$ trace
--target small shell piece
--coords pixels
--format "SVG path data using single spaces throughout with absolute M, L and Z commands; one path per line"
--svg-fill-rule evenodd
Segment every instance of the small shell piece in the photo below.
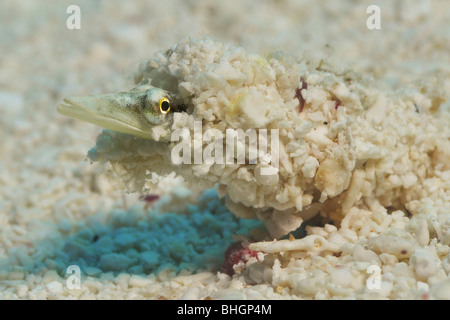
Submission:
M 405 239 L 389 235 L 381 235 L 379 236 L 373 237 L 368 240 L 368 244 L 369 248 L 379 254 L 384 253 L 388 253 L 397 257 L 398 258 L 406 258 L 410 257 L 417 245 L 415 241 L 411 239 Z
M 339 252 L 340 250 L 339 246 L 332 243 L 327 240 L 322 236 L 316 235 L 310 235 L 301 239 L 289 240 L 285 240 L 266 242 L 258 242 L 250 244 L 249 249 L 254 250 L 261 251 L 267 253 L 274 253 L 290 251 L 310 251 L 314 252 L 323 251 Z
M 351 172 L 346 169 L 344 165 L 335 159 L 328 158 L 322 162 L 316 174 L 315 179 L 315 185 L 321 192 L 325 192 L 329 197 L 333 197 L 339 194 L 347 188 L 350 182 L 351 176 Z
M 413 267 L 416 275 L 419 280 L 425 281 L 436 273 L 438 269 L 438 266 L 434 258 L 423 250 L 416 250 L 410 258 L 409 262 Z

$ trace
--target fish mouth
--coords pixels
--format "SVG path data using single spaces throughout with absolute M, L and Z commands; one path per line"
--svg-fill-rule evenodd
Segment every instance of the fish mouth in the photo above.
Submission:
M 143 122 L 142 116 L 132 107 L 124 107 L 114 99 L 115 95 L 101 95 L 99 96 L 90 96 L 65 98 L 61 104 L 57 107 L 57 111 L 61 114 L 72 118 L 94 124 L 106 129 L 129 134 L 147 139 L 152 139 L 151 131 L 144 130 L 145 119 Z

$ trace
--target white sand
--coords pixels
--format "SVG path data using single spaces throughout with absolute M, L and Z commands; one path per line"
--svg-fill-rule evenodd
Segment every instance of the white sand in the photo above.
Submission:
M 15 1 L 1 1 L 0 74 L 0 131 L 0 299 L 61 299 L 72 298 L 95 299 L 124 298 L 130 299 L 231 298 L 374 298 L 450 299 L 449 233 L 439 234 L 439 230 L 448 230 L 448 219 L 416 219 L 412 228 L 411 220 L 399 212 L 390 214 L 359 211 L 352 212 L 358 222 L 379 221 L 379 233 L 394 225 L 405 239 L 415 238 L 420 247 L 407 259 L 377 250 L 380 241 L 389 242 L 389 238 L 377 238 L 370 243 L 358 242 L 358 234 L 349 232 L 343 237 L 353 245 L 343 248 L 341 256 L 300 253 L 292 253 L 291 261 L 268 255 L 264 262 L 250 264 L 246 271 L 232 278 L 216 271 L 181 272 L 178 276 L 167 270 L 157 274 L 138 269 L 139 265 L 153 265 L 152 247 L 145 249 L 135 245 L 138 240 L 129 237 L 152 222 L 137 195 L 125 195 L 121 184 L 102 172 L 101 168 L 86 161 L 85 156 L 101 129 L 92 125 L 64 118 L 56 113 L 56 107 L 65 96 L 121 91 L 130 88 L 132 81 L 127 79 L 136 63 L 158 50 L 168 48 L 187 34 L 211 36 L 217 40 L 242 46 L 251 51 L 265 53 L 279 49 L 296 55 L 304 53 L 315 59 L 328 56 L 345 66 L 351 66 L 363 73 L 371 73 L 393 88 L 407 84 L 415 88 L 425 87 L 448 100 L 441 107 L 449 109 L 450 75 L 450 32 L 449 27 L 450 5 L 443 1 L 379 1 L 382 12 L 382 30 L 368 30 L 365 25 L 369 1 L 323 1 L 313 6 L 310 1 L 284 1 L 280 3 L 243 1 L 237 6 L 224 1 L 215 5 L 176 1 L 135 2 L 107 1 L 94 4 L 89 1 L 78 2 L 82 13 L 81 30 L 68 30 L 65 25 L 69 1 Z M 86 261 L 93 246 L 85 244 L 100 230 L 104 230 L 105 243 L 94 254 L 95 266 L 82 272 L 81 289 L 69 289 L 61 271 L 69 266 L 60 264 L 79 254 Z M 185 211 L 184 202 L 195 203 L 199 209 L 208 207 L 207 203 L 197 203 L 195 194 L 170 194 L 177 181 L 167 179 L 157 192 L 168 195 L 165 211 Z M 366 284 L 368 267 L 371 263 L 381 267 L 381 289 L 371 291 Z M 342 239 L 329 237 L 335 231 L 331 225 L 308 231 L 337 246 Z M 235 219 L 220 230 L 238 230 Z M 449 205 L 447 192 L 441 208 Z M 352 231 L 352 214 L 346 221 Z M 107 242 L 113 240 L 120 244 L 108 247 Z M 176 233 L 172 227 L 160 232 Z M 119 242 L 117 230 L 123 231 Z M 116 269 L 125 271 L 117 276 Z

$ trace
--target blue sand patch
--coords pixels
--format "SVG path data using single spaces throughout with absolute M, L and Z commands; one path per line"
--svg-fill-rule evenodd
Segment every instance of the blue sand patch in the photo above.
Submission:
M 188 214 L 147 212 L 138 207 L 133 207 L 127 211 L 116 209 L 108 213 L 99 213 L 77 224 L 80 231 L 66 237 L 61 235 L 36 242 L 35 246 L 41 256 L 32 256 L 25 268 L 31 273 L 51 269 L 63 276 L 68 265 L 78 265 L 85 274 L 95 276 L 108 272 L 118 273 L 125 272 L 136 274 L 157 273 L 167 268 L 177 272 L 184 270 L 194 271 L 201 270 L 217 271 L 220 267 L 224 250 L 233 242 L 232 234 L 247 234 L 250 229 L 262 227 L 262 223 L 257 220 L 239 219 L 229 212 L 217 195 L 215 188 L 204 192 L 196 205 L 188 205 Z M 9 265 L 23 265 L 17 258 L 18 254 L 10 250 Z M 49 248 L 43 257 L 39 246 Z M 0 263 L 0 272 L 3 268 L 4 264 Z

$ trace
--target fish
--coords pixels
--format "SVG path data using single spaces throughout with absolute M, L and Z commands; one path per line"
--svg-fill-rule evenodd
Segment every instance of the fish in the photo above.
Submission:
M 245 49 L 211 40 L 186 37 L 169 49 L 156 52 L 152 58 L 144 60 L 134 75 L 136 86 L 126 91 L 109 94 L 65 98 L 56 110 L 64 115 L 105 128 L 97 137 L 96 146 L 87 153 L 92 161 L 102 163 L 110 162 L 118 171 L 129 191 L 140 192 L 152 172 L 163 175 L 173 172 L 183 177 L 191 188 L 207 188 L 215 186 L 228 209 L 240 218 L 256 218 L 264 222 L 270 237 L 278 239 L 299 228 L 302 223 L 317 215 L 338 225 L 354 206 L 376 212 L 378 207 L 414 211 L 421 209 L 416 203 L 434 198 L 430 184 L 435 184 L 449 195 L 448 184 L 444 184 L 442 172 L 450 169 L 449 114 L 444 112 L 438 113 L 439 106 L 427 105 L 423 101 L 440 101 L 420 92 L 389 91 L 374 79 L 351 70 L 342 71 L 331 63 L 311 61 L 278 52 L 265 55 L 247 53 Z M 450 207 L 449 201 L 444 201 L 444 206 Z

